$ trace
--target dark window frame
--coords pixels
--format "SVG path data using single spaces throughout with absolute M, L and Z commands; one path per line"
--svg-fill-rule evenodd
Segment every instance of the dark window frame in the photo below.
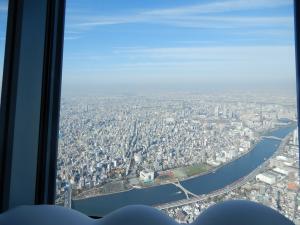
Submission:
M 60 94 L 63 46 L 64 24 L 65 0 L 9 0 L 5 52 L 1 101 L 0 128 L 0 212 L 22 204 L 54 204 L 55 196 L 56 161 L 59 118 Z

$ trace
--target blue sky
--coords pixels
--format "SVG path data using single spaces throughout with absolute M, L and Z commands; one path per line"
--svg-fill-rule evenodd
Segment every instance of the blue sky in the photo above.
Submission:
M 8 1 L 6 0 L 0 0 L 0 84 L 2 83 L 3 65 L 4 52 L 5 38 L 6 27 L 7 13 Z
M 210 85 L 231 83 L 235 85 L 243 84 L 264 85 L 284 85 L 290 87 L 295 84 L 294 45 L 293 0 L 287 0 L 67 0 L 66 25 L 64 51 L 63 86 L 80 86 L 118 84 L 156 85 L 160 84 L 175 85 Z M 1 30 L 0 37 L 0 52 L 2 51 L 3 33 Z M 5 13 L 0 4 L 0 18 Z M 6 1 L 0 0 L 1 4 Z

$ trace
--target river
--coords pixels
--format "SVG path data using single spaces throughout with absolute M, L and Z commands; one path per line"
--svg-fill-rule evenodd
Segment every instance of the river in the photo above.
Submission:
M 250 152 L 218 169 L 215 172 L 183 181 L 181 183 L 185 188 L 194 193 L 199 195 L 209 193 L 225 187 L 230 184 L 249 174 L 276 152 L 280 144 L 280 140 L 268 139 L 262 139 Z M 134 204 L 156 205 L 179 200 L 185 199 L 185 194 L 181 192 L 179 188 L 172 184 L 167 184 L 143 189 L 135 189 L 128 191 L 108 195 L 92 197 L 90 198 L 78 200 L 72 202 L 72 208 L 80 211 L 88 215 L 98 216 L 102 216 L 114 210 L 127 205 Z M 271 132 L 266 136 L 274 136 L 279 138 L 283 138 L 291 132 L 295 128 L 295 124 L 291 126 L 278 128 L 277 130 Z

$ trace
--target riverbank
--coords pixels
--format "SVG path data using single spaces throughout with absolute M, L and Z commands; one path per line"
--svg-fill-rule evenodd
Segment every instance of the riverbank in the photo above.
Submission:
M 207 194 L 203 195 L 199 195 L 198 197 L 194 197 L 189 199 L 172 202 L 165 204 L 160 204 L 155 206 L 156 208 L 161 209 L 165 209 L 172 208 L 189 204 L 201 201 L 205 201 L 207 199 L 225 194 L 230 192 L 242 186 L 249 181 L 255 178 L 256 175 L 266 170 L 267 165 L 269 164 L 272 158 L 274 158 L 280 154 L 288 143 L 288 141 L 291 137 L 292 136 L 292 132 L 290 132 L 281 142 L 277 149 L 273 154 L 271 157 L 266 160 L 256 169 L 249 174 L 244 177 L 243 177 L 231 184 L 222 189 L 219 189 Z
M 251 152 L 255 148 L 258 143 L 262 141 L 262 136 L 269 134 L 279 129 L 284 129 L 285 127 L 289 127 L 293 125 L 293 122 L 288 125 L 266 131 L 261 133 L 259 138 L 255 142 L 249 149 L 236 157 L 216 167 L 211 166 L 205 163 L 190 165 L 167 170 L 158 172 L 159 175 L 155 179 L 152 183 L 141 183 L 138 178 L 133 178 L 126 180 L 119 180 L 108 183 L 101 186 L 97 186 L 91 189 L 82 192 L 77 195 L 73 196 L 73 200 L 79 200 L 86 199 L 94 197 L 99 197 L 112 194 L 120 193 L 133 190 L 134 189 L 144 189 L 159 186 L 171 184 L 178 181 L 182 182 L 194 179 L 201 176 L 208 175 L 214 173 L 223 167 L 243 157 Z
M 108 183 L 104 185 L 95 187 L 91 189 L 84 191 L 77 195 L 73 196 L 73 200 L 78 200 L 87 199 L 93 197 L 97 197 L 129 191 L 135 189 L 144 189 L 162 185 L 172 184 L 173 182 L 182 181 L 198 176 L 204 175 L 211 172 L 213 168 L 206 164 L 196 164 L 177 168 L 159 172 L 160 174 L 154 181 L 153 183 L 144 184 L 140 183 L 133 185 L 129 184 L 131 179 L 127 180 L 121 180 Z M 107 186 L 115 186 L 115 188 L 110 188 Z M 137 180 L 139 178 L 131 178 Z
M 236 182 L 250 174 L 257 169 L 278 150 L 280 141 L 271 139 L 262 139 L 255 147 L 252 151 L 236 160 L 218 169 L 217 171 L 191 179 L 181 181 L 181 185 L 186 189 L 197 195 L 205 195 L 224 188 L 225 187 Z M 94 196 L 87 199 L 76 200 L 72 202 L 72 207 L 77 210 L 90 215 L 98 215 L 102 216 L 114 210 L 127 205 L 134 204 L 156 205 L 160 205 L 187 199 L 186 198 L 185 194 L 181 192 L 179 188 L 172 184 L 166 184 L 148 188 L 136 189 L 119 193 L 104 195 L 106 196 Z M 281 128 L 267 135 L 283 138 L 287 136 L 290 132 L 294 130 L 296 126 L 295 125 L 287 127 Z

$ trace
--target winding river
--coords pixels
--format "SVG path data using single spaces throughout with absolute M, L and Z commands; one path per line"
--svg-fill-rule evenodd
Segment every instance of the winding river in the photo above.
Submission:
M 230 184 L 249 174 L 276 152 L 280 144 L 280 140 L 270 139 L 262 139 L 250 152 L 239 158 L 229 163 L 215 171 L 207 174 L 183 181 L 181 183 L 185 188 L 194 193 L 199 195 L 209 193 L 225 187 Z M 130 204 L 134 204 L 157 205 L 178 200 L 185 199 L 185 194 L 181 192 L 179 188 L 172 184 L 167 184 L 143 189 L 135 189 L 128 191 L 108 195 L 92 197 L 87 199 L 77 200 L 72 202 L 72 208 L 80 211 L 88 215 L 98 216 L 102 216 L 116 209 Z M 282 127 L 269 133 L 268 136 L 274 136 L 279 138 L 283 138 L 289 134 L 295 128 L 295 124 L 290 126 Z

